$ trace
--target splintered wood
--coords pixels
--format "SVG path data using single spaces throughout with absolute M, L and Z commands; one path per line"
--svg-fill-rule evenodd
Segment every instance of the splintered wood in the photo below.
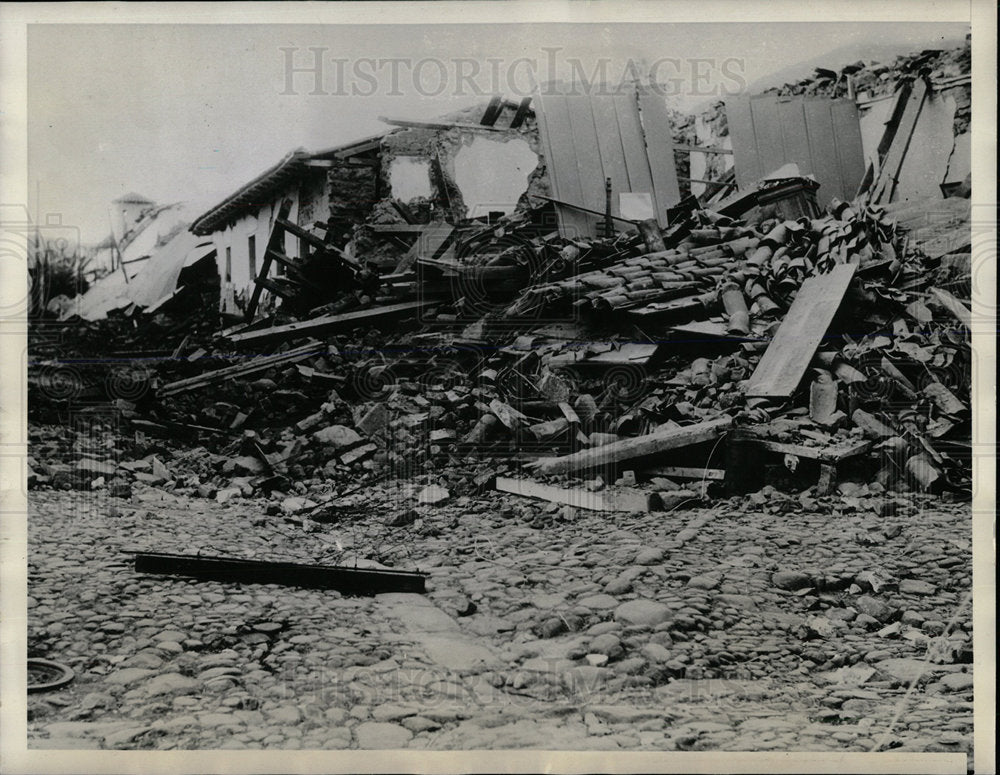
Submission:
M 692 445 L 720 438 L 732 426 L 733 418 L 725 417 L 688 426 L 665 428 L 643 436 L 625 439 L 560 457 L 538 460 L 533 465 L 535 473 L 545 475 L 568 473 L 593 469 Z
M 643 512 L 655 510 L 658 505 L 658 500 L 653 493 L 647 493 L 632 489 L 626 489 L 607 492 L 593 492 L 579 488 L 571 488 L 567 489 L 543 484 L 531 480 L 497 477 L 495 487 L 499 491 L 595 511 L 638 511 Z
M 750 379 L 746 393 L 747 397 L 774 398 L 789 398 L 797 388 L 838 309 L 857 268 L 856 264 L 837 264 L 830 272 L 812 276 L 804 281 L 788 312 Z

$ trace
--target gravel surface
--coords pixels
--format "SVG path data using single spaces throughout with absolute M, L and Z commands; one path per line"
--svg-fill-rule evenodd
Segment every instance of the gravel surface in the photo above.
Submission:
M 235 499 L 223 504 L 138 485 L 129 501 L 100 493 L 33 491 L 29 519 L 29 654 L 72 665 L 77 679 L 60 691 L 28 695 L 29 745 L 34 748 L 182 749 L 224 748 L 333 749 L 337 748 L 868 751 L 970 751 L 972 730 L 970 506 L 931 498 L 851 491 L 819 500 L 766 490 L 701 509 L 648 514 L 587 512 L 496 493 L 419 506 L 419 486 L 382 487 L 360 494 L 338 522 L 322 524 L 274 512 L 267 501 Z M 241 585 L 135 574 L 128 553 L 135 549 L 336 564 L 382 564 L 428 572 L 428 593 L 358 597 L 272 585 Z

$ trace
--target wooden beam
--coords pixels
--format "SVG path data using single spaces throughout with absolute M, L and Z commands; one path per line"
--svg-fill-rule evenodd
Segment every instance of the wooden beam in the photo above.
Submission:
M 418 572 L 276 562 L 221 557 L 139 552 L 134 555 L 134 566 L 137 573 L 181 576 L 239 584 L 272 584 L 317 589 L 333 589 L 347 594 L 368 595 L 391 592 L 424 593 L 426 574 Z
M 510 127 L 511 129 L 515 129 L 521 126 L 528 114 L 530 104 L 532 100 L 532 96 L 527 96 L 522 99 L 511 122 Z
M 227 436 L 237 435 L 234 431 L 195 424 L 178 423 L 169 421 L 154 422 L 140 419 L 130 419 L 129 423 L 132 429 L 142 431 L 151 435 L 170 438 L 175 438 L 182 436 L 195 438 L 206 433 Z
M 394 321 L 416 313 L 439 302 L 428 299 L 421 299 L 402 303 L 354 311 L 337 315 L 331 315 L 305 321 L 230 336 L 227 341 L 236 346 L 255 346 L 264 343 L 273 343 L 311 336 L 320 336 L 340 330 L 347 330 L 357 326 L 363 326 Z
M 157 392 L 157 396 L 167 396 L 218 382 L 230 378 L 247 376 L 276 366 L 294 363 L 324 353 L 325 349 L 315 341 L 284 353 L 261 357 L 257 356 L 247 358 L 244 362 L 196 376 L 175 381 L 161 387 Z M 234 336 L 248 336 L 245 332 Z
M 419 259 L 431 259 L 440 254 L 446 245 L 450 243 L 455 227 L 447 223 L 423 224 L 420 232 L 410 249 L 400 260 L 394 270 L 393 274 L 399 274 L 409 271 Z
M 658 316 L 666 316 L 683 312 L 694 312 L 705 309 L 698 296 L 689 296 L 664 302 L 654 302 L 640 308 L 628 311 L 627 315 L 641 319 L 654 318 Z
M 392 199 L 390 203 L 396 212 L 410 225 L 417 225 L 419 220 L 409 208 L 402 202 L 397 199 Z
M 581 206 L 559 200 L 548 196 L 537 194 L 532 194 L 533 198 L 541 199 L 553 203 L 557 205 L 571 208 L 579 211 L 588 213 L 599 217 L 603 219 L 606 215 L 606 213 L 594 210 Z M 638 222 L 633 220 L 627 219 L 611 215 L 613 219 L 620 222 L 627 223 L 633 226 L 637 226 Z
M 428 224 L 413 224 L 407 223 L 405 224 L 374 224 L 369 227 L 376 233 L 399 233 L 418 234 L 428 228 Z
M 245 317 L 246 323 L 251 323 L 256 312 L 263 287 L 259 281 L 267 278 L 272 262 L 272 251 L 277 251 L 283 247 L 284 233 L 280 224 L 286 219 L 291 209 L 292 203 L 290 199 L 285 199 L 280 206 L 275 223 L 272 228 L 265 248 L 264 257 L 259 275 L 255 279 L 254 288 L 247 306 Z
M 325 250 L 334 247 L 312 233 L 287 219 L 287 213 L 276 218 L 276 224 L 280 226 L 285 230 L 300 238 L 319 250 Z
M 875 443 L 871 440 L 863 440 L 842 444 L 823 447 L 811 447 L 798 444 L 779 442 L 768 439 L 755 438 L 751 436 L 746 438 L 747 442 L 762 450 L 779 454 L 791 454 L 797 457 L 833 463 L 867 452 Z
M 962 325 L 971 331 L 972 323 L 972 312 L 963 303 L 950 293 L 944 290 L 932 287 L 930 290 L 941 306 L 954 316 Z
M 384 135 L 378 135 L 367 139 L 359 141 L 345 148 L 340 149 L 332 154 L 338 159 L 343 160 L 351 158 L 360 154 L 367 153 L 379 149 Z
M 269 248 L 266 252 L 275 261 L 281 264 L 287 268 L 299 268 L 300 262 L 296 259 L 294 259 L 277 250 Z
M 300 284 L 284 279 L 282 283 L 274 279 L 265 278 L 257 280 L 257 285 L 277 296 L 283 299 L 293 298 L 299 291 L 295 288 L 289 286 L 297 286 Z
M 629 460 L 718 439 L 728 431 L 733 422 L 732 418 L 725 417 L 688 426 L 667 428 L 642 436 L 625 439 L 592 449 L 585 450 L 562 457 L 541 459 L 531 465 L 536 473 L 545 475 L 576 472 L 595 469 Z
M 890 146 L 881 162 L 881 169 L 872 191 L 872 202 L 884 204 L 891 202 L 906 155 L 927 95 L 928 88 L 926 81 L 919 76 L 914 83 Z
M 714 147 L 703 147 L 694 145 L 675 143 L 672 147 L 676 150 L 680 150 L 692 152 L 698 152 L 708 154 L 716 154 L 733 155 L 733 150 L 729 149 Z
M 671 466 L 659 466 L 651 468 L 646 468 L 642 469 L 644 473 L 671 478 L 716 481 L 721 481 L 725 479 L 725 469 L 691 467 Z
M 500 95 L 494 95 L 491 99 L 480 121 L 480 125 L 488 127 L 493 127 L 503 110 L 503 97 Z
M 802 284 L 789 310 L 749 380 L 746 392 L 746 397 L 789 398 L 797 388 L 838 309 L 857 268 L 857 264 L 837 264 L 829 272 L 809 277 Z
M 359 265 L 357 261 L 346 256 L 341 250 L 331 243 L 324 240 L 300 226 L 286 219 L 278 219 L 276 223 L 320 252 L 332 255 L 343 264 L 352 269 L 358 269 Z
M 699 183 L 717 187 L 723 189 L 735 186 L 735 183 L 731 181 L 714 181 L 703 179 L 698 179 L 682 176 L 678 176 L 678 180 L 693 183 Z
M 492 132 L 503 132 L 510 131 L 506 128 L 501 128 L 483 125 L 457 122 L 445 122 L 423 121 L 396 119 L 379 116 L 378 120 L 389 125 L 404 128 L 442 130 L 459 129 L 474 130 Z
M 580 488 L 562 488 L 543 484 L 532 480 L 497 477 L 495 485 L 496 490 L 516 495 L 569 505 L 589 510 L 606 512 L 615 511 L 634 511 L 645 512 L 654 510 L 658 499 L 654 493 L 647 493 L 631 488 L 612 491 L 593 492 Z

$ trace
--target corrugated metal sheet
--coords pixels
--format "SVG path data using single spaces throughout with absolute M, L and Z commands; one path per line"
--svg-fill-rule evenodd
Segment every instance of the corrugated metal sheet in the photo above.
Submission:
M 674 167 L 670 126 L 662 98 L 649 94 L 638 95 L 634 89 L 617 93 L 581 94 L 547 84 L 536 98 L 536 111 L 549 179 L 555 199 L 603 213 L 605 209 L 605 178 L 612 180 L 612 214 L 620 217 L 618 193 L 626 192 L 651 194 L 661 227 L 666 225 L 666 209 L 680 202 L 680 194 Z M 566 207 L 557 207 L 560 229 L 565 236 L 594 236 L 600 217 Z
M 857 106 L 853 100 L 817 97 L 780 98 L 774 95 L 760 95 L 752 97 L 735 97 L 726 101 L 727 120 L 732 141 L 737 182 L 741 189 L 751 189 L 758 180 L 787 163 L 796 163 L 803 175 L 812 175 L 821 184 L 816 198 L 823 207 L 834 197 L 846 200 L 853 199 L 864 175 L 865 160 Z
M 76 314 L 87 320 L 96 320 L 105 318 L 110 310 L 122 308 L 134 303 L 142 307 L 149 307 L 175 291 L 182 269 L 214 252 L 214 247 L 210 241 L 197 237 L 186 229 L 180 231 L 146 261 L 126 267 L 129 272 L 130 280 L 126 282 L 124 274 L 119 269 L 98 281 L 84 294 L 76 299 L 63 318 Z

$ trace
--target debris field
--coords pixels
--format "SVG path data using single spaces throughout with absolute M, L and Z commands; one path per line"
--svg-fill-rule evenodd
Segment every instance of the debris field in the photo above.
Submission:
M 33 322 L 29 332 L 29 657 L 55 659 L 76 673 L 67 688 L 28 695 L 31 747 L 131 749 L 252 748 L 970 751 L 972 726 L 971 555 L 973 306 L 968 186 L 943 180 L 935 197 L 906 189 L 919 117 L 969 63 L 955 52 L 925 52 L 888 69 L 860 64 L 785 88 L 786 99 L 855 100 L 863 87 L 895 102 L 873 161 L 857 166 L 857 188 L 844 198 L 801 158 L 781 158 L 748 186 L 735 143 L 736 172 L 715 160 L 704 169 L 715 177 L 700 195 L 658 173 L 654 133 L 645 131 L 653 210 L 639 218 L 609 167 L 574 201 L 571 174 L 560 160 L 557 107 L 496 99 L 484 110 L 433 123 L 392 119 L 386 136 L 321 154 L 294 153 L 193 225 L 193 234 L 216 235 L 251 195 L 274 199 L 258 265 L 241 294 L 228 270 L 195 273 L 153 306 L 128 302 L 94 317 L 63 311 Z M 545 160 L 517 179 L 526 191 L 507 212 L 472 213 L 473 188 L 461 175 L 464 131 Z M 428 170 L 440 193 L 357 204 L 348 188 L 392 168 L 395 191 L 406 170 L 395 165 L 429 136 L 436 150 Z M 318 172 L 345 186 L 326 220 L 273 186 Z M 636 115 L 658 115 L 640 92 Z

